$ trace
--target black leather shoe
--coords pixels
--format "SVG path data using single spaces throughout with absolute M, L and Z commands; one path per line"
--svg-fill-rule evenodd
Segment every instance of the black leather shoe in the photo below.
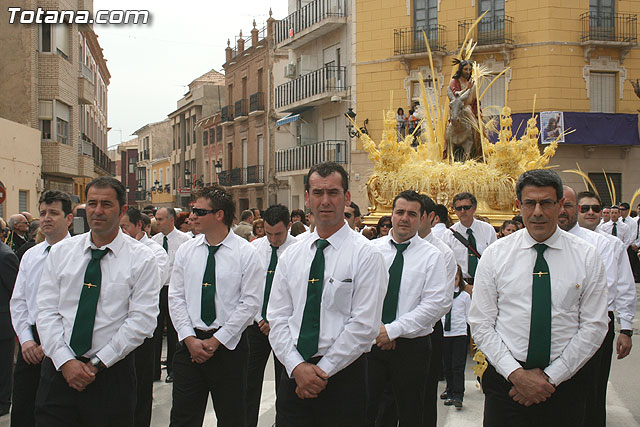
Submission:
M 462 401 L 460 400 L 453 400 L 453 405 L 456 409 L 457 410 L 461 410 L 463 406 Z
M 444 405 L 447 406 L 452 406 L 453 404 L 453 400 L 448 398 L 444 401 Z
M 173 383 L 174 381 L 173 376 L 171 375 L 167 375 L 166 380 L 165 378 L 165 383 Z
M 440 395 L 440 399 L 443 400 L 444 400 L 448 399 L 449 395 L 448 397 L 448 393 L 446 390 Z

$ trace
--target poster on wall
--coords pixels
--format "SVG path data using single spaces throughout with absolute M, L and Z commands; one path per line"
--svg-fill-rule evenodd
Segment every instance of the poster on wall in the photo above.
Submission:
M 564 142 L 564 123 L 563 112 L 553 111 L 540 112 L 540 123 L 542 132 L 541 133 L 542 144 L 549 144 L 556 140 L 561 143 Z

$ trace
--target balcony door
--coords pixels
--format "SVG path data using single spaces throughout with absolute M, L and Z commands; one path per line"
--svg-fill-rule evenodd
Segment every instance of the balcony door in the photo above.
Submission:
M 242 140 L 242 165 L 243 183 L 247 183 L 247 178 L 248 156 L 248 141 L 245 137 Z
M 589 23 L 591 39 L 610 41 L 615 40 L 615 15 L 614 0 L 590 0 L 590 18 Z
M 430 46 L 434 46 L 433 42 L 437 42 L 438 35 L 437 26 L 438 22 L 437 18 L 438 10 L 438 0 L 414 0 L 414 24 L 413 41 L 414 45 L 413 52 L 425 52 L 427 51 L 422 31 L 423 29 L 430 43 Z
M 492 40 L 504 40 L 504 32 L 505 26 L 504 22 L 505 12 L 505 0 L 479 0 L 478 5 L 478 16 L 480 16 L 487 11 L 488 11 L 482 21 L 478 23 L 477 30 L 478 31 L 477 40 L 479 44 L 492 44 Z

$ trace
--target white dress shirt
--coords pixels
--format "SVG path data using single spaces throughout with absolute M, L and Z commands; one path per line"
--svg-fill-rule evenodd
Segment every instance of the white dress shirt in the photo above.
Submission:
M 120 231 L 114 240 L 101 248 L 97 248 L 91 240 L 91 232 L 86 233 L 66 239 L 53 246 L 45 263 L 37 298 L 38 306 L 37 326 L 45 354 L 50 357 L 58 371 L 63 364 L 77 356 L 91 357 L 96 356 L 109 368 L 143 343 L 145 338 L 151 337 L 156 326 L 159 309 L 158 302 L 160 287 L 159 271 L 155 257 L 148 247 Z M 106 249 L 110 250 L 101 260 L 101 282 L 100 295 L 97 305 L 91 348 L 84 355 L 76 355 L 69 345 L 87 266 L 91 258 L 90 249 Z
M 52 246 L 46 240 L 31 248 L 25 252 L 20 263 L 19 269 L 10 303 L 10 310 L 13 327 L 17 335 L 21 345 L 28 341 L 35 341 L 32 331 L 32 326 L 35 325 L 37 316 L 37 296 L 41 277 L 45 261 L 49 253 L 48 248 Z M 71 237 L 68 232 L 64 239 Z
M 625 245 L 627 247 L 633 244 L 635 236 L 633 229 L 626 224 L 621 221 L 620 217 L 616 223 L 616 237 L 622 241 Z M 613 225 L 613 221 L 608 221 L 608 222 L 600 224 L 597 228 L 603 232 L 612 235 Z
M 447 331 L 443 329 L 443 336 L 446 337 L 467 336 L 467 324 L 468 316 L 471 304 L 471 297 L 467 292 L 463 291 L 453 300 L 451 311 L 451 329 Z M 444 326 L 446 319 L 446 314 L 441 319 Z M 455 287 L 455 292 L 457 292 L 459 288 Z
M 631 223 L 632 221 L 631 228 L 632 230 L 631 235 L 633 239 L 633 244 L 637 246 L 635 247 L 640 247 L 640 217 L 634 217 L 636 218 L 631 218 Z
M 553 384 L 557 385 L 570 378 L 588 361 L 600 346 L 608 330 L 606 271 L 596 248 L 577 237 L 558 228 L 544 243 L 548 246 L 544 254 L 550 273 L 552 305 L 550 363 L 544 370 Z M 473 337 L 478 346 L 498 372 L 505 378 L 522 366 L 517 361 L 526 361 L 528 351 L 532 302 L 533 270 L 538 253 L 533 246 L 538 243 L 523 229 L 499 240 L 487 248 L 478 265 L 469 319 Z
M 612 249 L 616 271 L 616 285 L 614 289 L 610 289 L 608 304 L 609 311 L 617 310 L 621 329 L 632 330 L 632 323 L 634 319 L 636 310 L 636 291 L 635 282 L 625 245 L 622 241 L 615 236 L 605 233 L 600 230 L 597 232 L 610 241 Z
M 448 230 L 444 223 L 436 223 L 431 229 L 431 233 L 429 234 L 433 233 L 437 238 L 442 239 L 444 233 L 448 231 Z
M 491 244 L 497 240 L 497 236 L 494 228 L 488 223 L 474 219 L 470 227 L 465 227 L 462 223 L 458 222 L 451 226 L 449 230 L 442 235 L 442 240 L 453 250 L 457 264 L 460 265 L 464 278 L 471 278 L 468 274 L 468 249 L 456 238 L 451 230 L 455 230 L 468 240 L 467 228 L 471 228 L 476 242 L 476 249 L 481 256 L 485 249 Z
M 261 307 L 254 319 L 258 323 L 262 320 L 262 306 L 264 302 L 264 294 L 266 283 L 266 270 L 270 264 L 272 249 L 267 237 L 265 236 L 254 240 L 250 243 L 256 248 L 259 257 L 261 257 L 265 270 L 265 277 L 262 281 L 261 299 L 260 306 Z M 286 249 L 297 241 L 297 237 L 291 235 L 288 232 L 285 242 L 276 250 L 278 261 L 285 249 Z
M 410 243 L 402 254 L 404 259 L 397 306 L 396 319 L 385 326 L 390 341 L 400 337 L 407 338 L 415 338 L 428 335 L 433 331 L 432 326 L 450 309 L 453 295 L 446 276 L 444 256 L 437 248 L 416 234 L 405 243 Z M 388 271 L 396 256 L 397 250 L 393 244 L 392 230 L 388 235 L 375 240 L 374 243 L 383 255 L 385 267 Z
M 167 241 L 168 251 L 167 251 L 169 258 L 168 273 L 164 282 L 164 285 L 169 285 L 173 268 L 176 253 L 179 247 L 185 242 L 191 240 L 191 237 L 175 228 L 167 235 Z M 150 238 L 163 247 L 164 234 L 161 231 Z
M 155 256 L 158 265 L 160 276 L 160 289 L 166 282 L 167 278 L 170 274 L 169 265 L 169 257 L 167 253 L 162 246 L 150 238 L 149 238 L 145 232 L 143 236 L 139 241 L 151 249 Z
M 442 254 L 444 258 L 445 262 L 445 268 L 448 287 L 451 291 L 452 294 L 455 287 L 455 278 L 457 271 L 457 265 L 454 254 L 450 247 L 437 237 L 431 232 L 423 238 L 437 248 Z
M 388 283 L 388 275 L 381 252 L 365 237 L 352 231 L 345 221 L 343 227 L 326 239 L 330 243 L 324 250 L 325 266 L 320 313 L 320 328 L 317 355 L 323 356 L 317 365 L 330 376 L 342 370 L 371 348 L 371 342 L 378 335 L 382 311 L 382 306 Z M 304 362 L 296 347 L 306 301 L 307 287 L 311 265 L 316 252 L 316 242 L 319 238 L 316 230 L 304 236 L 287 249 L 279 260 L 272 286 L 268 309 L 270 324 L 269 340 L 276 356 L 282 362 L 290 377 L 295 367 Z
M 205 331 L 219 329 L 213 334 L 228 350 L 234 350 L 241 338 L 242 333 L 253 320 L 261 307 L 262 295 L 260 291 L 266 274 L 266 270 L 254 247 L 247 241 L 230 230 L 215 254 L 215 321 L 208 326 L 201 318 L 201 307 L 202 285 L 209 252 L 209 244 L 204 234 L 200 234 L 180 247 L 176 255 L 168 296 L 170 316 L 178 335 L 178 340 L 182 341 L 187 337 L 196 335 L 194 329 Z

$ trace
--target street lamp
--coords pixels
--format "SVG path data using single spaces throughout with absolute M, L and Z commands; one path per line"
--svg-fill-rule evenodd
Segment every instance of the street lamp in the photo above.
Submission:
M 159 181 L 157 180 L 154 182 L 155 186 L 156 187 L 158 192 L 163 192 L 162 186 L 161 186 Z
M 215 164 L 214 165 L 216 173 L 217 174 L 219 175 L 222 171 L 222 164 L 220 160 L 217 160 Z
M 355 138 L 353 137 L 359 136 L 359 134 L 358 129 L 354 130 L 353 123 L 353 121 L 354 123 L 356 118 L 356 114 L 351 107 L 349 107 L 347 113 L 344 114 L 346 119 L 346 127 L 347 127 L 350 138 Z
M 185 180 L 185 184 L 188 184 L 188 188 L 192 187 L 191 186 L 191 172 L 187 169 L 185 169 L 184 172 Z

